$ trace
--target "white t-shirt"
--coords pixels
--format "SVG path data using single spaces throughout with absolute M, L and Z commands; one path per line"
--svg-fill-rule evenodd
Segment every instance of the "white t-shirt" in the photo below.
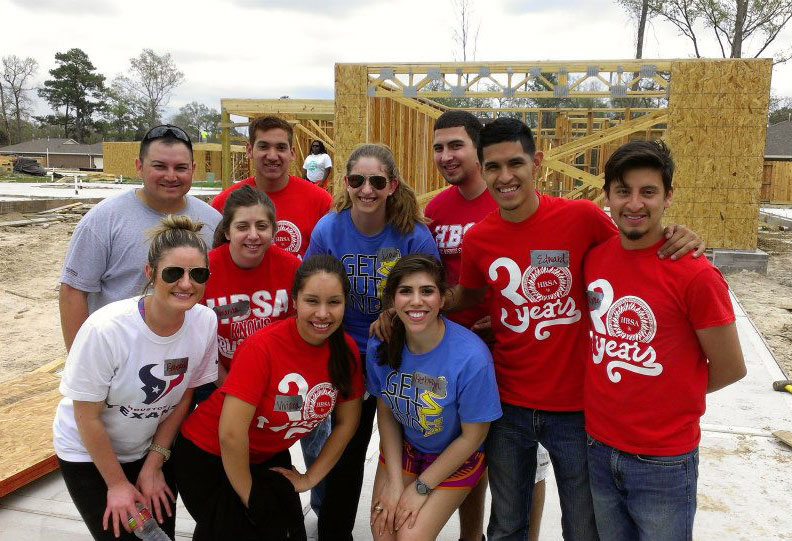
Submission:
M 321 154 L 309 154 L 306 158 L 302 168 L 306 170 L 307 176 L 309 181 L 316 183 L 324 179 L 326 170 L 332 166 L 331 160 L 328 154 L 323 153 Z
M 91 314 L 79 330 L 69 353 L 59 389 L 64 398 L 59 402 L 53 426 L 55 452 L 62 460 L 73 462 L 91 462 L 92 458 L 83 444 L 74 417 L 73 401 L 105 402 L 106 406 L 100 417 L 119 461 L 123 463 L 135 461 L 145 456 L 158 426 L 172 411 L 188 388 L 193 388 L 217 380 L 217 317 L 211 309 L 198 303 L 186 313 L 184 324 L 175 334 L 167 337 L 158 336 L 147 327 L 138 310 L 138 297 L 111 303 Z

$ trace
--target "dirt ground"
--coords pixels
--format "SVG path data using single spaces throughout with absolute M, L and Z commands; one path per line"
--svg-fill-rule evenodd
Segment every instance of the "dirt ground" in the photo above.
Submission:
M 23 227 L 0 227 L 0 328 L 4 329 L 6 339 L 0 348 L 0 381 L 31 370 L 65 355 L 60 328 L 58 308 L 58 282 L 62 264 L 71 234 L 77 223 L 74 219 L 69 222 L 59 222 Z M 770 346 L 788 376 L 792 376 L 792 232 L 760 231 L 759 247 L 771 255 L 767 276 L 745 271 L 728 275 L 727 280 L 745 309 Z

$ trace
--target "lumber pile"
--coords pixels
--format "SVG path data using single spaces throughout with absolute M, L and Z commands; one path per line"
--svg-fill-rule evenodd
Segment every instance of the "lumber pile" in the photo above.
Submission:
M 46 224 L 58 221 L 77 221 L 95 205 L 77 202 L 52 209 L 32 214 L 21 214 L 17 212 L 0 215 L 0 227 L 17 227 L 41 224 Z

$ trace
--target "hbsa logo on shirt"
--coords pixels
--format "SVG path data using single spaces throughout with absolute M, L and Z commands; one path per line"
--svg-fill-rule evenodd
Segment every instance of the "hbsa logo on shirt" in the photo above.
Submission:
M 278 220 L 274 241 L 276 245 L 283 249 L 293 253 L 298 253 L 302 245 L 302 236 L 299 228 L 293 223 L 287 220 Z

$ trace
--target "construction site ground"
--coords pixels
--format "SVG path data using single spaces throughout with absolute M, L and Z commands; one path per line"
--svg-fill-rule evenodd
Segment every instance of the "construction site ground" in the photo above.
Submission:
M 792 231 L 760 230 L 758 247 L 770 254 L 767 276 L 744 271 L 726 276 L 737 301 L 738 327 L 749 371 L 744 381 L 709 397 L 703 425 L 698 510 L 695 535 L 696 539 L 792 539 L 788 511 L 792 506 L 792 493 L 785 482 L 792 462 L 792 451 L 770 435 L 773 430 L 792 430 L 792 395 L 771 391 L 770 383 L 792 373 Z M 4 330 L 3 346 L 0 350 L 0 384 L 28 372 L 65 355 L 60 329 L 58 307 L 58 280 L 67 244 L 80 216 L 67 214 L 62 220 L 21 227 L 2 227 L 5 217 L 0 217 L 0 327 Z M 0 540 L 89 539 L 57 470 L 0 500 Z M 368 510 L 378 440 L 375 434 L 370 449 L 355 538 L 368 538 Z M 554 482 L 550 475 L 542 539 L 560 539 L 560 514 Z M 179 540 L 189 538 L 193 524 L 182 506 L 177 527 Z M 458 532 L 457 520 L 452 518 L 440 539 L 455 539 Z M 310 511 L 306 518 L 310 533 L 316 522 Z M 8 193 L 0 188 L 0 196 L 26 197 Z M 297 462 L 301 463 L 300 453 L 293 453 Z

